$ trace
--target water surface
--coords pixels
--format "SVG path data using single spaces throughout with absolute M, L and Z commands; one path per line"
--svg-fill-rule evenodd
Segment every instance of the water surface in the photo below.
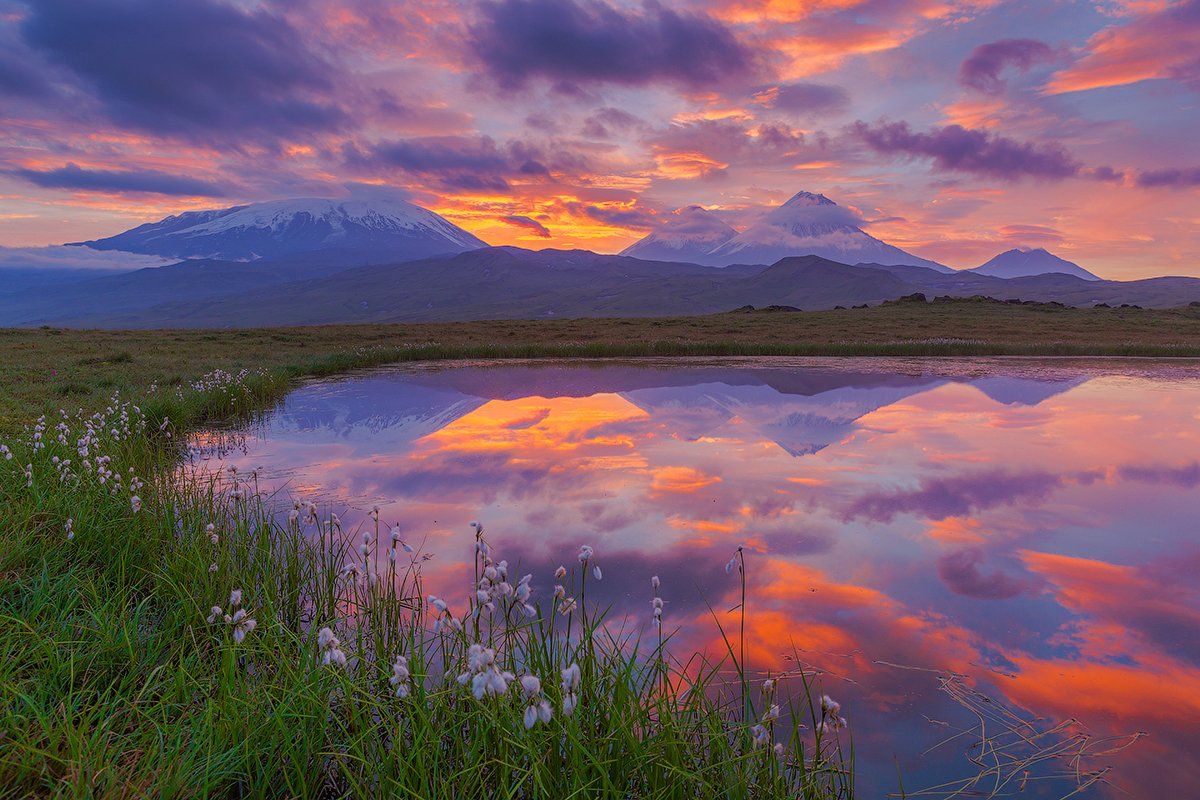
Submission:
M 262 465 L 268 487 L 332 505 L 352 527 L 377 502 L 385 520 L 438 556 L 424 566 L 428 582 L 451 598 L 466 595 L 472 520 L 482 520 L 501 554 L 532 569 L 544 597 L 552 582 L 548 572 L 586 543 L 594 546 L 606 577 L 588 593 L 642 624 L 649 620 L 649 576 L 660 574 L 677 649 L 720 649 L 708 606 L 723 611 L 736 603 L 737 584 L 722 569 L 737 545 L 748 548 L 749 653 L 758 668 L 793 669 L 797 661 L 825 670 L 824 688 L 843 702 L 854 736 L 864 797 L 895 789 L 897 759 L 909 791 L 978 773 L 963 751 L 979 739 L 977 715 L 1004 705 L 1031 722 L 1024 735 L 1076 718 L 1077 727 L 1005 750 L 998 758 L 1030 758 L 1041 745 L 1085 734 L 1094 738 L 1086 768 L 1115 767 L 1087 796 L 1186 797 L 1200 782 L 1200 367 L 1142 361 L 745 359 L 708 361 L 440 365 L 376 371 L 304 385 L 240 440 L 238 448 L 214 456 L 209 435 L 196 438 L 200 459 L 219 458 L 245 469 Z M 1073 769 L 1067 758 L 1030 764 L 1025 796 L 1060 796 L 1071 783 L 1039 778 Z M 1139 731 L 1149 734 L 1119 753 L 1120 738 Z M 986 731 L 1009 743 L 992 717 Z

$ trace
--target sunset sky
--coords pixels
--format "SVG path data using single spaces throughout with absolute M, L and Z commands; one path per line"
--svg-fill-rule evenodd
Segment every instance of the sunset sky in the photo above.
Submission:
M 340 196 L 362 183 L 391 185 L 493 244 L 617 251 L 644 235 L 679 207 L 701 203 L 739 226 L 802 189 L 821 192 L 858 213 L 872 236 L 955 267 L 971 267 L 1012 246 L 1043 246 L 1110 279 L 1200 272 L 1200 0 L 1061 0 L 661 0 L 498 0 L 494 2 L 351 0 L 35 0 L 0 0 L 0 246 L 32 246 L 101 237 L 179 211 L 298 196 Z

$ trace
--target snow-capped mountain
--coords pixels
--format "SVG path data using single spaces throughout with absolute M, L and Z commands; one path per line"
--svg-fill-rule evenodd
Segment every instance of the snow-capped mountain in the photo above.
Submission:
M 945 273 L 954 272 L 949 267 L 913 255 L 870 236 L 859 227 L 857 216 L 822 195 L 802 191 L 739 234 L 716 215 L 697 206 L 679 209 L 661 228 L 624 250 L 621 254 L 645 259 L 682 260 L 715 266 L 738 264 L 771 264 L 790 256 L 815 255 L 844 264 L 912 265 L 930 268 Z
M 823 195 L 801 191 L 759 221 L 709 253 L 707 262 L 723 265 L 736 263 L 771 264 L 784 257 L 811 254 L 849 265 L 864 263 L 922 266 L 949 273 L 951 269 L 935 262 L 915 256 L 871 236 L 858 227 L 856 216 Z
M 662 227 L 622 251 L 620 255 L 648 260 L 677 261 L 706 264 L 708 254 L 737 235 L 737 231 L 729 225 L 716 214 L 696 205 L 676 210 L 664 220 Z
M 217 210 L 186 212 L 103 239 L 76 243 L 100 250 L 118 250 L 179 258 L 214 258 L 230 260 L 249 260 L 280 257 L 315 251 L 370 252 L 373 261 L 408 260 L 487 247 L 486 243 L 435 213 L 395 196 L 369 195 L 338 199 L 293 199 L 256 203 Z
M 1024 277 L 1054 273 L 1068 274 L 1085 280 L 1097 281 L 1102 279 L 1076 264 L 1056 256 L 1041 247 L 1035 249 L 1014 249 L 1001 253 L 982 265 L 969 271 L 994 277 L 1007 278 Z

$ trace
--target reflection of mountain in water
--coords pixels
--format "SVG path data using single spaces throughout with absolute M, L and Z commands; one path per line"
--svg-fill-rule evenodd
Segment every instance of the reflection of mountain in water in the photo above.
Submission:
M 283 432 L 324 430 L 347 442 L 371 442 L 374 447 L 381 445 L 406 445 L 439 430 L 474 411 L 487 402 L 484 398 L 470 396 L 451 390 L 424 387 L 409 381 L 401 374 L 350 379 L 307 386 L 289 395 L 282 409 L 270 418 L 268 429 Z
M 328 431 L 341 440 L 403 446 L 441 429 L 494 399 L 585 397 L 604 393 L 619 394 L 653 417 L 668 420 L 674 435 L 690 440 L 716 435 L 733 423 L 741 424 L 795 456 L 812 454 L 850 435 L 861 417 L 921 392 L 950 383 L 967 383 L 999 403 L 1033 405 L 1082 383 L 1084 377 L 1050 380 L 1003 376 L 969 378 L 816 368 L 703 367 L 661 368 L 619 365 L 523 365 L 457 368 L 433 371 L 388 373 L 311 385 L 293 393 L 268 425 L 279 431 Z

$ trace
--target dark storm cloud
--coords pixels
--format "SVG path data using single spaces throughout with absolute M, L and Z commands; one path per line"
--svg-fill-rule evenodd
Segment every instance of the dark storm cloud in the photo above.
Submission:
M 912 159 L 930 159 L 937 170 L 963 172 L 1009 180 L 1025 177 L 1044 179 L 1063 179 L 1078 175 L 1084 166 L 1064 148 L 1056 143 L 1039 144 L 1014 140 L 997 134 L 950 125 L 925 132 L 913 131 L 906 122 L 881 122 L 874 125 L 859 121 L 852 128 L 852 134 L 878 154 L 903 156 Z
M 1006 87 L 1000 73 L 1008 66 L 1024 71 L 1035 64 L 1051 61 L 1055 53 L 1045 42 L 1029 39 L 1005 39 L 978 46 L 961 65 L 959 78 L 961 85 L 989 94 L 997 94 Z
M 272 139 L 298 133 L 336 129 L 347 123 L 347 114 L 330 96 L 342 87 L 339 70 L 308 47 L 304 38 L 282 18 L 262 10 L 248 11 L 214 0 L 39 0 L 31 5 L 20 30 L 23 41 L 118 124 L 154 133 L 199 138 L 235 139 L 250 132 Z
M 480 60 L 494 80 L 506 88 L 518 88 L 539 77 L 565 88 L 579 84 L 600 83 L 635 85 L 664 82 L 690 87 L 704 87 L 750 73 L 754 56 L 723 23 L 704 15 L 678 12 L 656 3 L 647 3 L 639 10 L 617 8 L 599 0 L 499 0 L 482 6 L 478 21 L 470 28 L 469 51 Z
M 84 169 L 73 163 L 68 163 L 62 167 L 50 170 L 14 169 L 7 173 L 44 188 L 89 190 L 114 193 L 139 192 L 165 195 L 220 197 L 226 196 L 226 190 L 215 183 L 153 170 L 102 170 Z

